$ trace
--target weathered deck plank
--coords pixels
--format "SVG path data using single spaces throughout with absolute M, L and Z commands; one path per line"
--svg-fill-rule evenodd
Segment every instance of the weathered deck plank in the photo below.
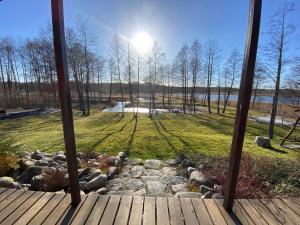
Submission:
M 143 211 L 144 199 L 143 197 L 135 196 L 133 199 L 132 207 L 129 221 L 129 225 L 141 225 L 142 223 Z
M 94 193 L 83 196 L 80 204 L 76 207 L 71 206 L 71 195 L 26 191 L 19 191 L 7 189 L 0 189 L 0 225 L 20 224 L 37 225 L 42 224 L 47 225 L 60 224 L 93 225 L 91 224 L 110 225 L 207 225 L 235 225 L 239 224 L 248 225 L 277 225 L 287 224 L 296 225 L 300 224 L 300 204 L 298 199 L 271 199 L 267 200 L 249 199 L 239 199 L 235 201 L 233 210 L 235 217 L 227 213 L 222 205 L 222 200 L 186 198 L 167 197 L 115 196 L 100 196 Z
M 35 193 L 31 191 L 27 191 L 24 193 L 18 198 L 1 211 L 0 216 L 0 223 L 4 220 L 21 205 L 31 196 Z M 2 206 L 2 203 L 1 204 Z
M 86 222 L 86 225 L 88 225 L 99 224 L 99 223 L 101 219 L 105 209 L 109 200 L 109 196 L 99 196 L 97 199 L 93 209 L 92 210 Z
M 36 192 L 21 205 L 14 211 L 3 221 L 1 222 L 4 224 L 8 224 L 6 225 L 12 224 L 16 221 L 37 201 L 46 193 L 40 192 Z
M 120 196 L 111 196 L 107 205 L 106 210 L 105 210 L 102 218 L 100 222 L 100 225 L 113 225 L 114 221 L 118 208 L 120 201 Z
M 187 198 L 180 198 L 181 206 L 185 221 L 186 225 L 198 225 L 199 223 L 198 219 L 197 218 L 192 204 L 191 199 Z
M 119 208 L 114 225 L 127 225 L 130 213 L 131 206 L 132 202 L 132 197 L 130 196 L 123 196 L 121 199 L 120 205 Z

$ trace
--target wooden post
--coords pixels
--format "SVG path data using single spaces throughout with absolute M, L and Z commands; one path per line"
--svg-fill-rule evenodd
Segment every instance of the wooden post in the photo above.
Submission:
M 251 97 L 254 74 L 255 65 L 259 34 L 261 11 L 262 0 L 250 0 L 248 26 L 246 43 L 243 62 L 243 67 L 238 100 L 236 114 L 234 130 L 231 151 L 228 173 L 223 206 L 227 211 L 231 211 L 233 206 L 235 193 L 239 171 L 240 162 L 243 145 L 248 113 Z
M 76 148 L 74 131 L 72 109 L 71 100 L 71 96 L 69 84 L 69 77 L 68 72 L 66 51 L 65 40 L 64 23 L 63 8 L 63 0 L 51 0 L 52 12 L 52 16 L 53 34 L 56 66 L 58 81 L 59 94 L 63 126 L 65 146 L 68 168 L 69 180 L 70 190 L 71 188 L 72 205 L 77 205 L 80 201 L 80 191 L 78 181 L 78 168 L 76 154 Z

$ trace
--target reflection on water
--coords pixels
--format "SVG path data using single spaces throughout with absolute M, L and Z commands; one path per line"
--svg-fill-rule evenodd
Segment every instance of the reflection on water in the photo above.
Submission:
M 124 112 L 137 112 L 137 109 L 139 113 L 149 113 L 149 108 L 141 107 L 127 107 L 125 106 L 131 102 L 123 102 L 123 105 L 122 102 L 117 102 L 117 104 L 115 106 L 111 107 L 108 108 L 103 110 L 105 112 L 122 112 L 123 107 L 124 108 Z M 170 112 L 166 109 L 152 109 L 153 112 Z

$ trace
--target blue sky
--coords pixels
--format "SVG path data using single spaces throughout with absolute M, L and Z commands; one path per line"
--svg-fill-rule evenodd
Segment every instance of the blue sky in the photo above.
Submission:
M 65 0 L 65 22 L 66 26 L 74 27 L 78 16 L 87 17 L 91 25 L 91 30 L 95 35 L 97 39 L 97 48 L 105 52 L 113 34 L 118 33 L 132 38 L 136 32 L 142 31 L 147 32 L 150 36 L 161 44 L 166 52 L 169 59 L 173 59 L 180 47 L 185 43 L 191 43 L 196 37 L 203 43 L 209 39 L 215 39 L 222 47 L 225 58 L 233 48 L 236 47 L 243 51 L 244 45 L 248 12 L 248 0 L 242 0 L 146 0 Z M 51 21 L 50 12 L 50 0 L 3 0 L 0 4 L 0 37 L 8 36 L 25 38 L 35 36 L 38 34 L 39 29 Z M 281 0 L 263 0 L 262 24 L 261 31 L 265 31 L 268 22 L 271 16 L 279 7 Z M 300 2 L 296 1 L 296 10 L 291 18 L 295 24 L 300 22 Z M 292 42 L 292 48 L 299 48 L 299 40 Z

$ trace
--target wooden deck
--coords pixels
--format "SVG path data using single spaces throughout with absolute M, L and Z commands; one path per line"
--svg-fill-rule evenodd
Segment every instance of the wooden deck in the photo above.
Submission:
M 86 195 L 82 199 L 81 203 L 76 207 L 71 207 L 71 202 L 70 195 L 50 193 L 14 190 L 10 189 L 0 189 L 0 224 L 31 224 L 47 224 L 51 225 L 58 224 L 74 224 L 127 225 L 206 225 L 257 224 L 267 225 L 286 224 L 300 225 L 300 199 L 275 199 L 266 201 L 260 200 L 236 200 L 234 204 L 234 211 L 237 219 L 227 213 L 221 205 L 221 200 L 205 199 L 207 200 L 184 198 L 180 199 L 172 197 L 157 197 L 105 196 L 99 196 L 95 194 Z

